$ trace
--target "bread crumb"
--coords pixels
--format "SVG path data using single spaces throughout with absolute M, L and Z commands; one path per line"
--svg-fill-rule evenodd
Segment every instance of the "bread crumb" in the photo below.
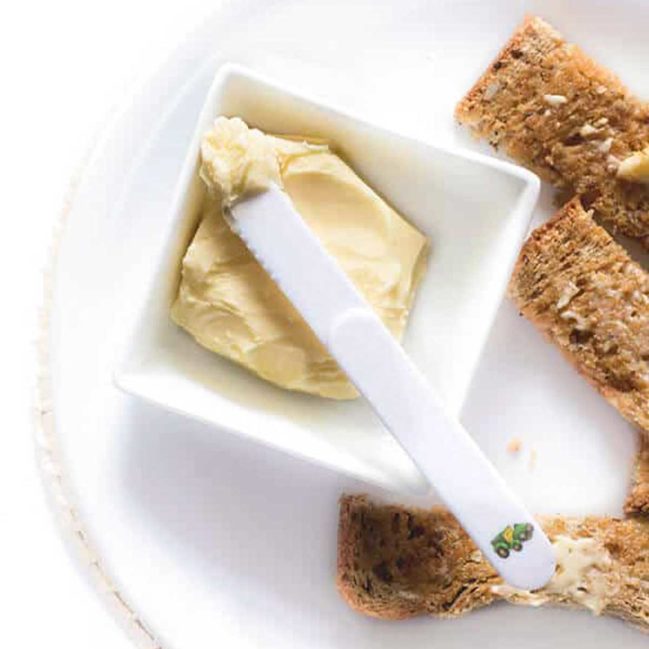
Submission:
M 640 183 L 649 184 L 649 146 L 642 151 L 634 153 L 621 162 L 617 170 L 617 176 L 627 181 Z
M 488 84 L 483 95 L 483 99 L 487 101 L 491 100 L 496 94 L 500 89 L 501 85 L 497 80 Z
M 587 331 L 589 328 L 589 324 L 587 319 L 575 311 L 571 310 L 567 310 L 560 313 L 559 317 L 564 320 L 571 321 L 575 323 L 575 328 L 582 331 Z
M 519 437 L 515 437 L 510 439 L 505 449 L 510 453 L 514 454 L 520 452 L 522 445 L 522 441 Z
M 405 590 L 399 590 L 398 592 L 397 590 L 397 595 L 405 599 L 412 601 L 416 601 L 421 600 L 422 596 L 414 592 Z
M 567 98 L 563 95 L 545 94 L 543 97 L 546 103 L 552 106 L 558 106 L 567 103 Z
M 613 172 L 617 173 L 619 167 L 621 162 L 616 156 L 609 154 L 607 157 L 607 169 L 609 172 Z
M 558 310 L 565 308 L 575 296 L 579 293 L 579 289 L 572 281 L 568 281 L 564 287 L 556 305 Z
M 605 140 L 601 142 L 597 145 L 598 150 L 604 153 L 608 153 L 610 150 L 613 142 L 613 138 L 610 137 Z
M 579 134 L 583 137 L 587 137 L 594 134 L 598 132 L 598 131 L 599 130 L 589 123 L 585 123 L 580 129 Z

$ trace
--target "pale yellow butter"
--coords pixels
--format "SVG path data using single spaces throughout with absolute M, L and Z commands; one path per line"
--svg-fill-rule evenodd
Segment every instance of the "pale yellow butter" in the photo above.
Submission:
M 425 267 L 427 239 L 397 213 L 325 145 L 269 136 L 246 126 L 241 120 L 220 118 L 203 140 L 201 176 L 211 190 L 206 199 L 200 224 L 183 260 L 179 291 L 171 310 L 173 320 L 192 334 L 201 345 L 240 364 L 280 387 L 338 399 L 354 399 L 358 394 L 300 316 L 224 220 L 222 207 L 275 182 L 285 189 L 300 214 L 362 292 L 397 339 L 402 336 L 418 282 Z
M 612 562 L 608 551 L 593 538 L 582 538 L 574 539 L 567 536 L 559 535 L 552 541 L 557 565 L 555 574 L 546 586 L 536 591 L 519 590 L 506 584 L 499 584 L 492 587 L 494 593 L 516 603 L 538 606 L 554 600 L 580 604 L 597 614 L 601 613 L 615 593 L 615 586 L 607 576 Z
M 636 152 L 621 162 L 617 170 L 617 176 L 627 181 L 645 184 L 649 185 L 649 146 L 642 151 Z

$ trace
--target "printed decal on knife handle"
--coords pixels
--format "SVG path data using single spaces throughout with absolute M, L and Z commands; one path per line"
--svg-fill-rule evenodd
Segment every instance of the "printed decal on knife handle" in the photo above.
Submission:
M 533 525 L 529 523 L 516 523 L 505 527 L 491 542 L 492 546 L 497 555 L 503 559 L 509 557 L 511 551 L 520 552 L 523 548 L 523 543 L 531 539 L 533 535 L 534 529 Z

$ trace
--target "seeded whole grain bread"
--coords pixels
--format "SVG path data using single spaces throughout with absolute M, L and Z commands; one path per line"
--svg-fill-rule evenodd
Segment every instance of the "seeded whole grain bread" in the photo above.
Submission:
M 517 30 L 496 59 L 456 108 L 456 118 L 462 123 L 468 125 L 476 136 L 483 138 L 569 195 L 578 194 L 613 230 L 638 239 L 649 248 L 649 186 L 617 179 L 616 174 L 620 162 L 649 144 L 649 105 L 632 96 L 616 76 L 596 63 L 574 44 L 567 43 L 555 29 L 539 18 L 529 16 Z
M 630 515 L 637 514 L 649 515 L 649 441 L 646 437 L 641 440 L 641 447 L 637 455 L 633 478 L 633 483 L 625 504 L 625 513 Z
M 547 222 L 532 233 L 522 248 L 509 285 L 509 294 L 522 314 L 530 320 L 555 344 L 586 379 L 628 420 L 649 437 L 649 273 L 639 266 L 583 208 L 576 197 L 565 205 Z
M 523 604 L 547 604 L 580 607 L 587 605 L 583 584 L 575 588 L 549 590 L 545 588 L 535 592 L 516 591 L 506 586 L 450 513 L 440 508 L 425 510 L 394 505 L 373 504 L 366 496 L 345 495 L 341 498 L 338 537 L 337 587 L 345 601 L 358 612 L 383 619 L 401 619 L 421 615 L 455 617 L 500 600 Z M 540 522 L 551 540 L 568 537 L 573 540 L 592 539 L 592 543 L 606 558 L 606 563 L 589 568 L 589 584 L 598 583 L 602 594 L 600 613 L 622 618 L 645 630 L 649 630 L 649 520 L 641 518 L 623 520 L 600 517 L 575 518 L 545 517 Z

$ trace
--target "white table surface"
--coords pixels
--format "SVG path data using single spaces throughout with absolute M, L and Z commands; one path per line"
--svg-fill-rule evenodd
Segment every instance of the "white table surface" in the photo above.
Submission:
M 46 260 L 53 225 L 62 207 L 69 182 L 99 126 L 106 119 L 112 105 L 150 72 L 201 16 L 219 3 L 202 0 L 113 0 L 109 3 L 93 0 L 32 0 L 4 6 L 0 23 L 0 70 L 4 85 L 0 125 L 3 221 L 6 230 L 0 238 L 0 283 L 3 306 L 0 321 L 0 388 L 2 392 L 3 429 L 0 439 L 0 569 L 2 576 L 0 645 L 14 648 L 30 647 L 120 649 L 132 646 L 107 612 L 57 532 L 36 465 L 32 428 L 32 401 L 35 361 L 34 345 L 43 269 Z

